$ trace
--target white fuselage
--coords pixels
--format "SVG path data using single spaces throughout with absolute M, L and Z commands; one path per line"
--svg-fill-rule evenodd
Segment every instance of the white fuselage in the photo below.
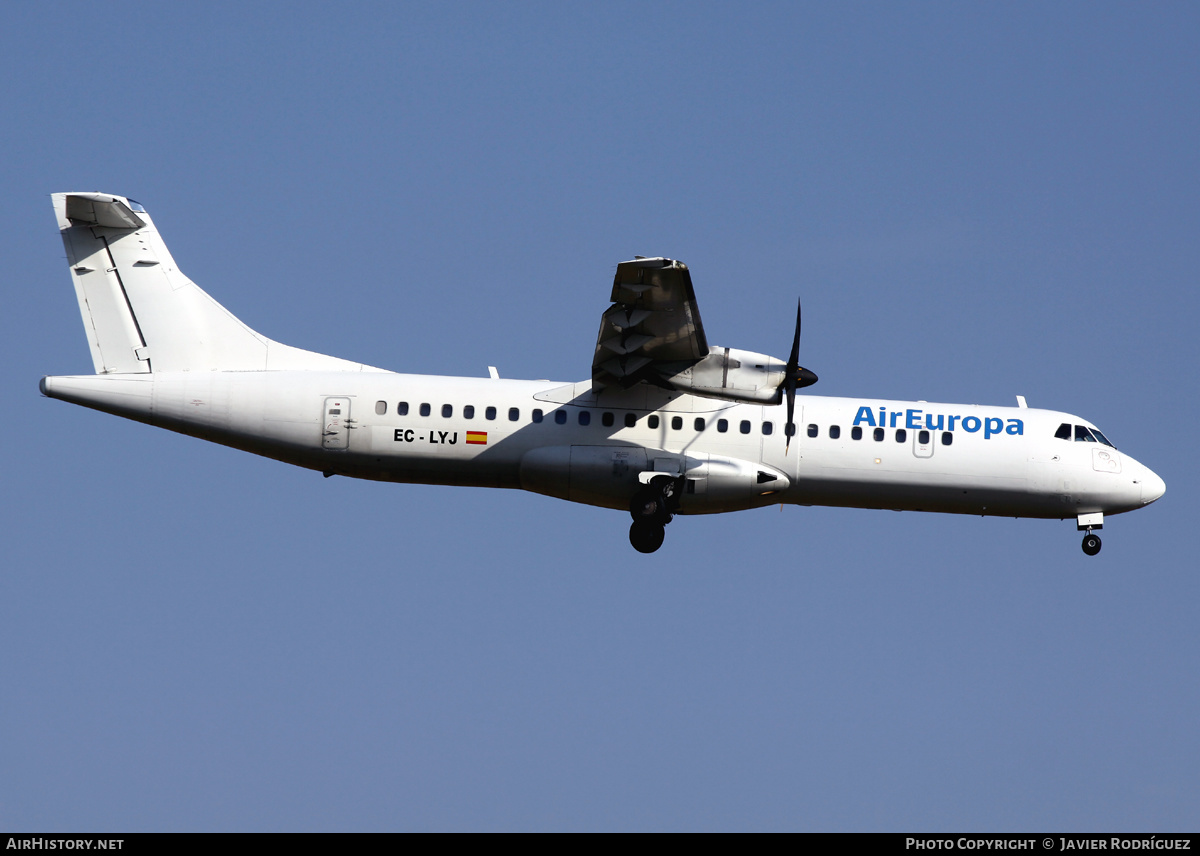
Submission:
M 1090 513 L 1114 514 L 1138 508 L 1160 497 L 1166 488 L 1157 474 L 1108 445 L 1055 437 L 1060 424 L 1092 426 L 1071 414 L 1034 409 L 804 396 L 797 397 L 795 433 L 787 447 L 783 406 L 738 404 L 639 385 L 627 391 L 591 392 L 591 385 L 368 372 L 272 371 L 191 371 L 45 378 L 41 389 L 47 395 L 330 474 L 387 481 L 517 488 L 599 506 L 626 509 L 643 473 L 657 471 L 687 478 L 679 513 L 711 513 L 782 503 L 1067 519 Z

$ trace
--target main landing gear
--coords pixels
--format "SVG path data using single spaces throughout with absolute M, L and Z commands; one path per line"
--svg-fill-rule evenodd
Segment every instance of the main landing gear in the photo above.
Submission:
M 679 505 L 679 495 L 683 480 L 664 475 L 655 477 L 635 494 L 630 503 L 630 512 L 633 519 L 629 532 L 630 543 L 640 553 L 653 553 L 663 544 L 666 524 L 670 522 Z
M 1095 556 L 1100 552 L 1102 543 L 1099 537 L 1088 530 L 1083 539 L 1082 544 L 1082 551 L 1089 556 Z

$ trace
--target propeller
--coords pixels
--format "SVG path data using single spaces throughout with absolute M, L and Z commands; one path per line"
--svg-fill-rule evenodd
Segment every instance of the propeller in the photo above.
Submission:
M 791 350 L 785 369 L 785 375 L 782 386 L 787 402 L 787 417 L 785 425 L 785 455 L 790 447 L 790 439 L 795 430 L 790 430 L 793 426 L 795 395 L 797 389 L 813 385 L 818 381 L 817 375 L 808 369 L 800 367 L 798 361 L 801 330 L 801 304 L 798 299 L 795 331 Z

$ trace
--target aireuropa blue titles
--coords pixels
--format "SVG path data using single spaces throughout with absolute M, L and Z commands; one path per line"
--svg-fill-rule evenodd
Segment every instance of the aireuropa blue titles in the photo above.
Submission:
M 867 425 L 873 427 L 900 427 L 912 430 L 924 429 L 955 431 L 957 426 L 969 433 L 983 431 L 985 439 L 989 439 L 994 435 L 1005 434 L 1018 436 L 1023 435 L 1024 425 L 1021 419 L 1011 418 L 1006 421 L 998 417 L 987 417 L 935 414 L 912 408 L 901 411 L 889 411 L 886 407 L 878 406 L 878 414 L 870 406 L 860 406 L 853 422 L 854 426 Z

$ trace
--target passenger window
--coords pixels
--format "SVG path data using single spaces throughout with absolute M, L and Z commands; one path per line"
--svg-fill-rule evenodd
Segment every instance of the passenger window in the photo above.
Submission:
M 739 427 L 740 433 L 745 435 L 751 433 L 751 425 L 750 421 L 746 420 L 741 420 Z
M 671 425 L 672 430 L 680 430 L 682 427 L 682 417 L 677 416 L 673 417 L 672 416 Z
M 441 413 L 443 418 L 448 418 L 452 417 L 453 413 L 453 406 L 449 404 L 443 404 Z
M 586 426 L 590 424 L 590 420 L 591 416 L 590 411 L 584 410 L 580 410 L 578 413 L 578 424 L 582 426 Z
M 897 429 L 895 436 L 896 442 L 901 443 L 906 442 L 907 436 L 906 429 Z
M 635 427 L 637 422 L 637 418 L 636 414 L 632 413 L 626 413 L 624 416 L 624 423 L 625 427 Z
M 884 441 L 885 431 L 882 427 L 876 427 L 873 432 L 873 437 L 875 441 Z
M 485 411 L 485 418 L 488 420 L 495 420 L 497 416 L 497 409 L 493 406 L 488 406 Z
M 1095 442 L 1095 439 L 1087 427 L 1082 425 L 1075 425 L 1075 442 Z
M 657 414 L 651 414 L 647 420 L 647 424 L 650 429 L 658 429 L 660 420 Z
M 718 420 L 717 425 L 717 429 L 719 433 L 726 433 L 728 430 L 729 424 L 727 419 L 722 418 Z
M 420 415 L 424 417 L 429 416 L 431 412 L 431 405 L 428 403 L 422 403 L 419 409 Z
M 791 422 L 787 422 L 785 425 L 785 436 L 790 437 L 795 436 L 796 431 L 796 427 L 795 423 Z
M 397 408 L 397 415 L 404 416 L 408 414 L 409 410 L 409 404 L 406 400 L 398 403 Z
M 829 429 L 829 435 L 830 439 L 840 439 L 840 426 L 836 425 L 831 425 Z
M 556 424 L 562 425 L 567 422 L 567 414 L 565 410 L 559 409 L 554 412 L 554 420 Z
M 532 422 L 535 423 L 542 423 L 544 415 L 542 409 L 534 409 L 531 414 Z
M 930 434 L 928 430 L 920 430 L 918 436 L 918 443 L 922 445 L 928 445 L 930 441 Z
M 387 411 L 387 401 L 377 401 L 375 405 L 375 411 L 376 415 L 385 415 Z
M 614 413 L 607 411 L 602 414 L 602 425 L 606 427 L 610 427 L 614 425 Z
M 475 414 L 475 409 L 473 405 L 465 405 L 463 409 L 463 415 L 462 413 L 464 419 L 473 419 Z
M 773 432 L 773 423 L 769 421 L 764 421 L 762 424 L 762 434 L 765 436 L 771 435 Z
M 702 432 L 705 428 L 705 419 L 701 417 L 694 418 L 694 430 L 698 432 Z
M 1067 423 L 1061 423 L 1054 436 L 1057 438 L 1067 440 L 1071 440 L 1072 434 L 1072 426 Z
M 862 430 L 861 426 L 853 426 L 851 433 L 851 438 L 854 440 L 862 440 Z
M 519 420 L 519 408 L 513 407 L 509 408 L 508 415 L 508 420 L 514 422 Z
M 815 438 L 818 436 L 819 432 L 818 426 L 815 424 L 809 424 L 807 427 L 807 436 L 811 438 Z
M 941 434 L 941 441 L 942 445 L 947 446 L 952 445 L 953 441 L 953 436 L 952 432 L 946 431 Z

